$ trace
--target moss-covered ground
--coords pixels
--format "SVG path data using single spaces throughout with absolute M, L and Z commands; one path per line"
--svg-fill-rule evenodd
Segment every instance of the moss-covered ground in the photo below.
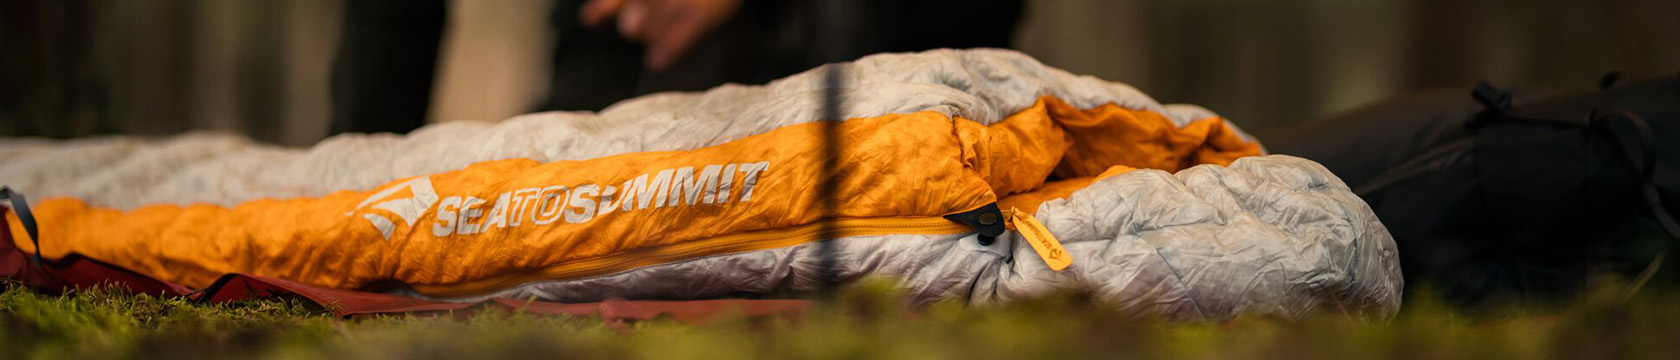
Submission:
M 98 289 L 49 296 L 8 283 L 0 297 L 0 359 L 199 358 L 277 359 L 302 358 L 421 359 L 452 358 L 775 359 L 942 358 L 964 359 L 1073 358 L 1179 358 L 1202 359 L 1261 358 L 1316 359 L 1385 358 L 1680 358 L 1680 295 L 1649 291 L 1636 293 L 1614 286 L 1602 287 L 1569 304 L 1544 308 L 1516 308 L 1467 314 L 1417 295 L 1393 318 L 1372 319 L 1327 312 L 1298 319 L 1247 317 L 1221 322 L 1174 322 L 1118 312 L 1075 293 L 992 307 L 966 307 L 955 303 L 907 310 L 888 285 L 859 285 L 840 290 L 835 299 L 795 317 L 725 321 L 701 326 L 662 320 L 609 324 L 597 319 L 531 315 L 514 312 L 487 312 L 458 316 L 393 316 L 344 320 L 304 301 L 276 299 L 224 304 L 204 304 Z

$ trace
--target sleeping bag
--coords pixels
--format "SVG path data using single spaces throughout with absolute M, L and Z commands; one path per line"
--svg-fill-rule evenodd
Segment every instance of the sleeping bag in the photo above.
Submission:
M 700 93 L 665 93 L 630 99 L 597 113 L 561 112 L 530 114 L 495 123 L 452 122 L 430 125 L 407 135 L 340 135 L 303 150 L 255 144 L 237 136 L 197 134 L 154 140 L 114 137 L 60 141 L 7 139 L 0 146 L 0 182 L 42 199 L 31 206 L 39 237 L 26 242 L 24 225 L 13 211 L 6 216 L 16 247 L 51 259 L 77 254 L 190 287 L 204 287 L 225 273 L 255 274 L 327 288 L 370 290 L 453 302 L 505 297 L 571 302 L 609 299 L 688 299 L 812 289 L 869 276 L 897 279 L 916 302 L 996 303 L 1068 289 L 1085 289 L 1119 307 L 1181 318 L 1226 318 L 1245 312 L 1292 315 L 1323 308 L 1381 316 L 1397 311 L 1403 286 L 1394 241 L 1366 204 L 1322 166 L 1301 158 L 1265 154 L 1259 142 L 1202 107 L 1159 104 L 1130 86 L 1065 73 L 1008 50 L 939 50 L 916 54 L 885 54 L 816 69 L 760 86 L 727 85 Z M 847 69 L 841 82 L 840 150 L 821 149 L 823 74 L 837 65 Z M 824 214 L 816 187 L 835 175 L 836 213 Z M 833 274 L 819 276 L 819 242 L 832 245 Z M 838 233 L 822 238 L 824 226 Z

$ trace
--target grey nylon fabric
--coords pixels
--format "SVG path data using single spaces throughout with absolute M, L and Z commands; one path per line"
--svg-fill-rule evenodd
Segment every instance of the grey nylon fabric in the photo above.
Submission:
M 1043 203 L 1036 214 L 1075 258 L 1071 268 L 1051 272 L 1029 246 L 1007 233 L 991 246 L 980 246 L 973 235 L 904 235 L 834 239 L 842 279 L 882 275 L 899 279 L 917 303 L 952 300 L 981 304 L 1006 302 L 1064 289 L 1088 289 L 1120 307 L 1182 318 L 1227 318 L 1247 311 L 1290 316 L 1325 308 L 1378 316 L 1393 314 L 1399 307 L 1402 283 L 1394 242 L 1369 208 L 1321 165 L 1298 158 L 1274 155 L 1239 159 L 1229 167 L 1198 166 L 1173 174 L 1143 169 L 1100 180 L 1064 199 Z M 306 150 L 261 146 L 234 135 L 194 134 L 156 141 L 117 137 L 63 141 L 3 139 L 0 146 L 0 182 L 42 196 L 73 196 L 93 204 L 127 209 L 146 204 L 203 202 L 230 205 L 258 198 L 316 196 L 339 190 L 366 190 L 397 179 L 458 169 L 475 162 L 524 157 L 544 162 L 595 158 L 629 152 L 694 149 L 817 119 L 822 68 L 761 86 L 730 85 L 699 93 L 659 94 L 625 101 L 598 114 L 563 112 L 524 115 L 497 124 L 449 123 L 430 125 L 408 135 L 339 135 Z M 851 64 L 844 83 L 848 118 L 931 110 L 991 124 L 1045 96 L 1052 95 L 1083 109 L 1109 104 L 1161 112 L 1180 125 L 1214 114 L 1190 105 L 1161 105 L 1129 86 L 1068 74 L 1006 50 L 943 50 L 914 54 L 875 55 Z M 492 296 L 590 302 L 610 298 L 706 298 L 742 292 L 815 289 L 818 285 L 814 244 L 720 255 L 587 278 L 527 283 L 479 297 L 447 299 L 469 301 Z
M 1196 318 L 1226 318 L 1245 311 L 1290 316 L 1325 307 L 1351 313 L 1390 315 L 1399 309 L 1403 285 L 1395 242 L 1367 205 L 1322 166 L 1305 159 L 1279 155 L 1241 158 L 1228 167 L 1201 165 L 1172 174 L 1154 170 L 1135 171 L 1098 182 L 1063 199 L 1043 203 L 1037 216 L 1063 243 L 1076 262 L 1063 272 L 1052 272 L 1041 262 L 1032 261 L 1031 249 L 1018 244 L 1015 254 L 1022 259 L 1000 273 L 992 301 L 1034 296 L 1053 289 L 1077 286 L 1091 287 L 1104 298 L 1174 316 Z

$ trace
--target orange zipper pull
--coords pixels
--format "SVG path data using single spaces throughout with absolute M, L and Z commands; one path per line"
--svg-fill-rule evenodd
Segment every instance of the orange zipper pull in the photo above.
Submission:
M 1012 207 L 1008 212 L 1009 225 L 1013 228 L 1032 246 L 1035 251 L 1051 270 L 1060 271 L 1070 266 L 1073 260 L 1071 256 L 1065 249 L 1056 237 L 1040 222 L 1033 216 Z

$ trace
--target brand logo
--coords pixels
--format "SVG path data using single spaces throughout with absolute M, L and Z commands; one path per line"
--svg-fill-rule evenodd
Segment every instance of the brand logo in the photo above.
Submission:
M 504 228 L 527 226 L 545 226 L 558 223 L 577 224 L 612 214 L 644 211 L 648 209 L 722 205 L 753 200 L 756 186 L 770 167 L 770 162 L 716 164 L 670 168 L 643 174 L 624 180 L 620 186 L 592 184 L 536 186 L 478 193 L 491 196 L 482 198 L 469 194 L 443 197 L 436 192 L 429 177 L 414 178 L 382 190 L 372 195 L 345 215 L 352 216 L 359 213 L 389 241 L 397 228 L 396 221 L 383 214 L 363 211 L 369 207 L 393 214 L 412 229 L 420 219 L 435 207 L 435 215 L 429 227 L 435 237 L 473 235 Z
M 429 177 L 423 176 L 392 186 L 372 195 L 345 215 L 349 216 L 371 204 L 373 208 L 384 210 L 394 214 L 407 225 L 412 227 L 425 212 L 440 199 L 435 191 Z M 373 213 L 363 213 L 362 217 L 379 230 L 385 239 L 389 240 L 396 226 L 393 220 L 382 215 Z M 409 189 L 410 196 L 386 200 L 397 195 L 404 189 Z

